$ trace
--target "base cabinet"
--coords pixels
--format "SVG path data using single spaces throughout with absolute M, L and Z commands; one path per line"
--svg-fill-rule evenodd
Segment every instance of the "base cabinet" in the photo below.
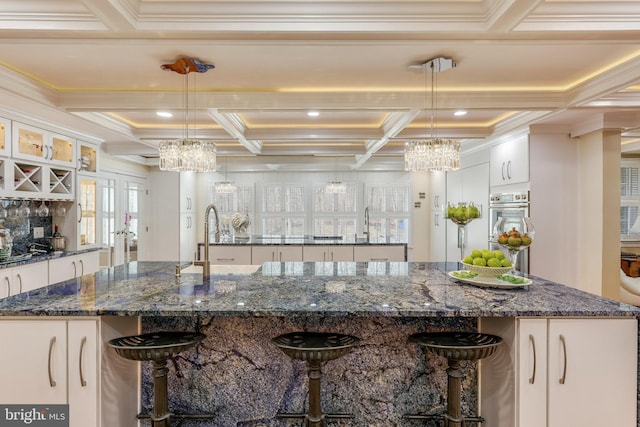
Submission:
M 333 245 L 331 246 L 303 246 L 302 260 L 305 262 L 348 262 L 354 260 L 353 253 L 353 246 L 345 246 Z
M 282 262 L 299 261 L 303 259 L 303 247 L 296 245 L 280 245 L 282 246 L 274 245 L 275 246 L 266 245 L 264 246 L 252 246 L 251 249 L 252 254 L 251 258 L 252 258 L 251 264 L 261 264 L 267 262 Z
M 3 385 L 0 389 L 0 401 L 4 404 L 69 404 L 69 427 L 129 427 L 137 425 L 136 415 L 137 411 L 139 364 L 121 359 L 106 344 L 108 340 L 119 336 L 136 334 L 139 330 L 137 318 L 99 318 L 50 319 L 20 318 L 3 318 L 0 322 L 0 340 L 6 344 L 0 354 L 0 375 Z
M 363 245 L 354 247 L 354 262 L 399 262 L 406 261 L 405 246 L 403 245 Z
M 24 266 L 0 269 L 0 298 L 3 298 L 25 292 L 45 286 L 49 283 L 48 278 L 48 265 L 47 261 L 28 264 Z
M 637 397 L 637 319 L 554 318 L 550 319 L 481 319 L 480 331 L 500 335 L 506 341 L 496 356 L 481 362 L 481 412 L 489 425 L 500 427 L 560 427 L 565 426 L 598 427 L 605 426 L 636 427 Z
M 51 284 L 83 276 L 83 275 L 97 272 L 99 269 L 99 251 L 92 251 L 85 253 L 53 259 L 49 260 L 49 282 Z

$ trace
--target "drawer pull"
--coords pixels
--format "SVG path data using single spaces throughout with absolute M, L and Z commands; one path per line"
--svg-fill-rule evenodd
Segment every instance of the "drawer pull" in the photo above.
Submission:
M 529 340 L 532 348 L 533 360 L 533 368 L 531 376 L 529 379 L 529 384 L 534 384 L 535 381 L 537 360 L 536 359 L 536 354 L 535 341 L 533 335 L 529 334 Z
M 563 369 L 561 378 L 559 378 L 559 383 L 561 384 L 565 384 L 567 369 L 567 357 L 566 344 L 565 339 L 563 335 L 560 335 L 559 338 L 561 345 L 562 343 L 563 355 Z
M 375 262 L 381 262 L 388 261 L 388 258 L 371 258 L 370 261 Z
M 235 261 L 235 258 L 216 258 L 217 261 L 224 262 L 230 262 Z
M 79 357 L 79 368 L 80 384 L 82 387 L 86 387 L 87 383 L 84 377 L 83 370 L 83 358 L 84 348 L 87 340 L 86 336 L 82 338 L 80 346 Z
M 48 359 L 48 375 L 49 379 L 50 387 L 54 387 L 56 386 L 56 382 L 53 377 L 52 370 L 52 363 L 53 349 L 56 342 L 56 338 L 55 336 L 50 339 L 50 341 Z

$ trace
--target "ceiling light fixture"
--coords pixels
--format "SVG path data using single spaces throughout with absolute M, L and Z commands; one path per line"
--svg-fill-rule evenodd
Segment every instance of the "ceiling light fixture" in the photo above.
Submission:
M 324 189 L 325 193 L 330 194 L 346 194 L 346 184 L 338 180 L 338 156 L 335 159 L 335 180 L 330 182 L 326 185 Z
M 227 176 L 227 158 L 225 155 L 224 164 L 224 182 L 216 182 L 214 188 L 215 186 L 215 191 L 219 194 L 229 194 L 235 192 L 237 189 L 236 185 L 232 182 L 228 181 Z
M 320 113 L 317 111 L 308 111 L 307 114 L 310 117 L 318 117 Z
M 156 114 L 157 116 L 165 118 L 169 118 L 173 117 L 173 114 L 171 112 L 163 111 L 157 111 Z
M 467 115 L 468 112 L 464 110 L 459 110 L 454 112 L 454 116 L 463 116 Z
M 426 102 L 427 70 L 431 71 L 431 135 L 430 139 L 406 142 L 404 150 L 405 171 L 441 171 L 456 170 L 459 168 L 460 150 L 460 145 L 458 141 L 437 137 L 437 126 L 436 122 L 437 110 L 436 87 L 435 74 L 457 66 L 457 65 L 451 58 L 437 57 L 424 63 L 410 68 L 421 68 L 425 76 L 425 128 L 427 128 Z
M 205 63 L 193 58 L 182 57 L 172 64 L 164 64 L 160 67 L 164 70 L 169 70 L 183 75 L 184 127 L 183 138 L 175 140 L 161 142 L 159 148 L 159 166 L 161 170 L 182 172 L 183 171 L 203 172 L 216 171 L 216 147 L 214 142 L 209 140 L 193 138 L 189 136 L 189 73 L 205 73 L 215 65 Z M 195 110 L 195 74 L 193 84 L 194 106 Z M 193 126 L 195 129 L 195 111 L 194 112 L 194 122 Z

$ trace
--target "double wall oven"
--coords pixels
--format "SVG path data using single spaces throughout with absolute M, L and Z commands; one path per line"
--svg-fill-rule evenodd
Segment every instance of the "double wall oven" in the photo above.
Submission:
M 530 196 L 529 191 L 520 191 L 522 192 L 499 193 L 490 193 L 489 218 L 489 235 L 494 236 L 494 227 L 500 218 L 506 218 L 507 223 L 511 219 L 515 220 L 525 217 L 529 217 L 530 205 Z M 520 252 L 516 267 L 518 271 L 525 273 L 529 273 L 529 248 Z M 507 251 L 496 244 L 490 244 L 492 250 L 497 249 L 501 249 L 508 256 Z

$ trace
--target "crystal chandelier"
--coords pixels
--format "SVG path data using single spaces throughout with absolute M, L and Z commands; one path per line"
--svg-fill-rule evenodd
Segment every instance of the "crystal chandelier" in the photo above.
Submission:
M 336 166 L 335 175 L 335 180 L 328 183 L 324 188 L 325 193 L 330 194 L 346 194 L 346 184 L 338 180 L 338 159 L 336 156 L 335 162 Z
M 426 73 L 429 68 L 431 72 L 431 138 L 426 140 L 410 141 L 405 143 L 404 151 L 405 171 L 442 171 L 455 170 L 459 169 L 460 149 L 460 143 L 455 140 L 442 138 L 438 138 L 436 134 L 436 122 L 437 108 L 435 84 L 435 73 L 444 71 L 457 65 L 453 60 L 442 57 L 438 57 L 419 65 L 425 74 L 425 116 L 426 114 Z
M 229 194 L 235 192 L 237 189 L 236 185 L 232 182 L 228 181 L 227 176 L 227 159 L 225 156 L 225 160 L 224 164 L 225 166 L 224 181 L 215 183 L 215 189 L 216 193 L 221 194 Z
M 180 172 L 184 171 L 201 172 L 216 171 L 216 147 L 213 141 L 189 137 L 189 72 L 204 73 L 215 66 L 202 62 L 196 59 L 183 57 L 178 59 L 174 64 L 165 64 L 160 67 L 165 70 L 169 70 L 184 75 L 183 92 L 185 110 L 184 119 L 184 137 L 176 140 L 161 142 L 159 146 L 159 166 L 160 170 Z M 195 74 L 194 76 L 194 87 L 195 85 Z M 195 87 L 194 89 L 194 100 L 195 98 Z

